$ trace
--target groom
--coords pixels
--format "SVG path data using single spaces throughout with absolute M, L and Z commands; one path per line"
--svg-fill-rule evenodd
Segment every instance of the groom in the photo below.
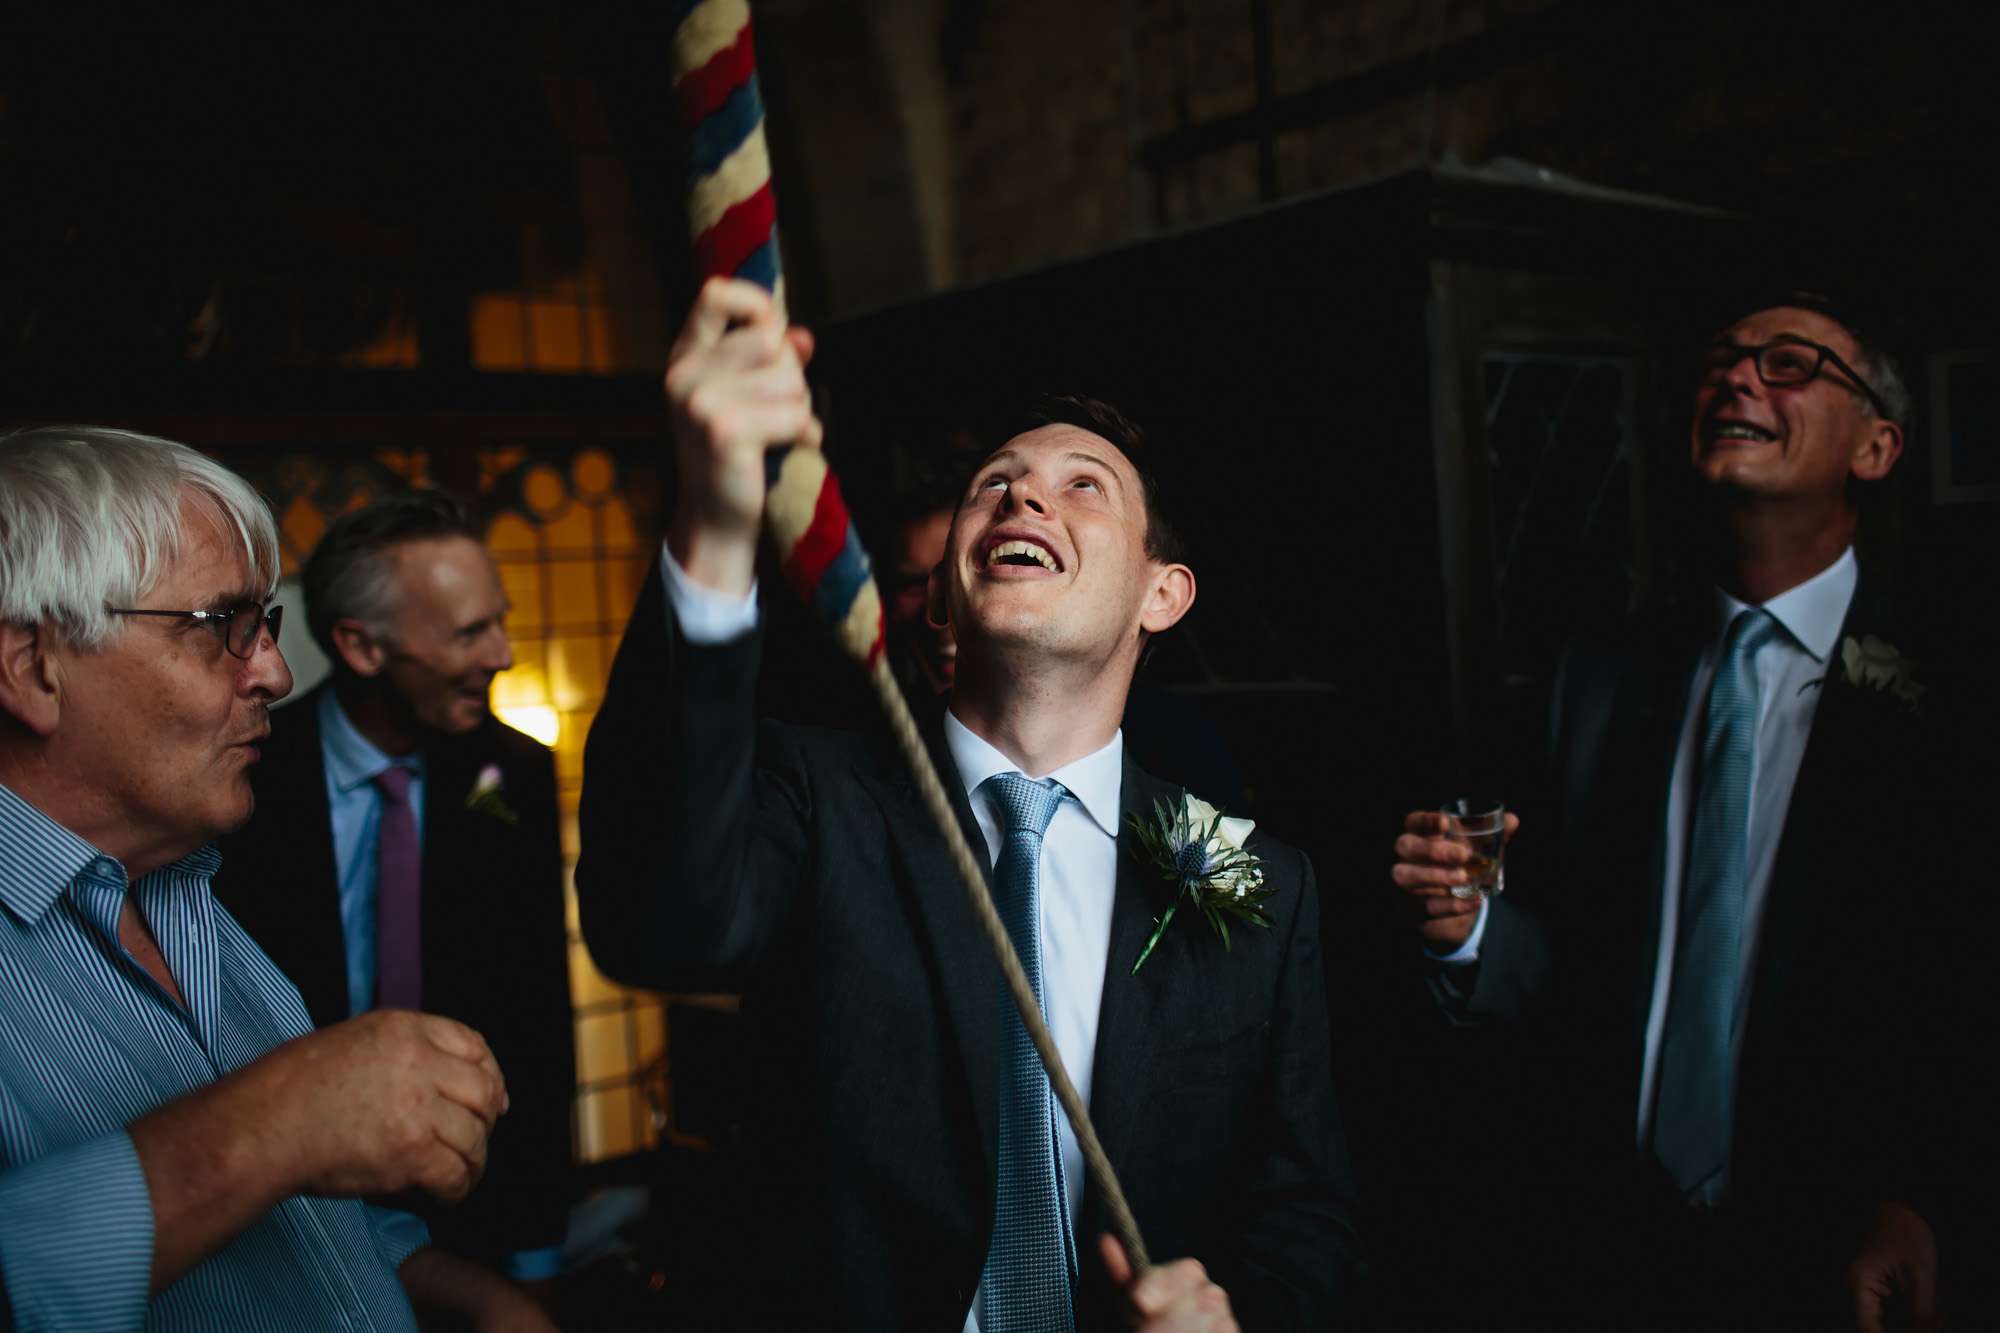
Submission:
M 947 853 L 901 760 L 875 740 L 754 723 L 750 705 L 759 652 L 754 577 L 768 447 L 820 444 L 803 375 L 811 337 L 785 325 L 759 288 L 716 280 L 702 290 L 666 372 L 682 486 L 656 580 L 640 597 L 587 750 L 578 887 L 585 937 L 608 973 L 639 985 L 739 985 L 751 1049 L 740 1220 L 729 1242 L 751 1318 L 865 1328 L 1070 1329 L 1130 1321 L 1154 1328 L 1322 1328 L 1345 1284 L 1348 1175 L 1330 1084 L 1315 888 L 1303 856 L 1257 833 L 1247 842 L 1266 876 L 1269 929 L 1237 928 L 1227 951 L 1195 911 L 1180 912 L 1140 971 L 1132 968 L 1169 899 L 1160 870 L 1142 861 L 1127 821 L 1184 796 L 1129 764 L 1118 723 L 1142 645 L 1185 615 L 1196 593 L 1127 422 L 1105 406 L 1074 399 L 985 459 L 962 498 L 930 597 L 959 640 L 957 685 L 930 741 L 968 840 L 988 857 L 1002 914 L 1038 982 L 1044 1012 L 1149 1242 L 1165 1262 L 1135 1282 L 1040 1069 L 1005 1057 L 1022 1039 Z

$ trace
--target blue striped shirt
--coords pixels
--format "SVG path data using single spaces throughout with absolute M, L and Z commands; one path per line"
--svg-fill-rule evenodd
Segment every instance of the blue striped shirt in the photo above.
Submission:
M 128 885 L 123 867 L 0 785 L 0 1193 L 0 1281 L 20 1329 L 413 1329 L 414 1317 L 395 1270 L 429 1238 L 417 1218 L 355 1202 L 294 1195 L 148 1301 L 155 1223 L 147 1184 L 126 1126 L 171 1099 L 191 1093 L 312 1029 L 298 992 L 216 901 L 208 886 L 220 856 L 209 847 L 142 877 L 130 889 L 187 1001 L 183 1009 L 117 943 L 117 920 Z

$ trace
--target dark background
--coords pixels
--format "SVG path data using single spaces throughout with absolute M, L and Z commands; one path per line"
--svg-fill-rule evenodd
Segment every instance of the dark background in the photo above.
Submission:
M 1395 1189 L 1437 1146 L 1407 1135 L 1402 1108 L 1450 1095 L 1425 1080 L 1427 1052 L 1383 1004 L 1401 940 L 1386 917 L 1389 841 L 1402 809 L 1516 780 L 1559 645 L 1581 620 L 1634 606 L 1685 574 L 1693 524 L 1684 465 L 1689 349 L 1754 293 L 1796 283 L 1853 294 L 1879 310 L 1919 405 L 1906 456 L 1868 516 L 1868 559 L 1898 576 L 1928 629 L 1915 654 L 1970 682 L 1990 659 L 1994 498 L 1994 457 L 1991 48 L 1974 29 L 1719 5 L 1557 4 L 1025 4 L 956 0 L 881 6 L 760 4 L 758 32 L 794 312 L 823 333 L 814 375 L 835 461 L 864 529 L 880 541 L 896 490 L 964 430 L 987 435 L 1031 394 L 1057 388 L 1109 397 L 1150 429 L 1195 548 L 1200 602 L 1146 670 L 1221 733 L 1242 771 L 1250 813 L 1315 856 L 1325 901 L 1340 1084 L 1363 1184 L 1393 1246 Z M 390 30 L 277 7 L 250 26 L 174 16 L 144 28 L 25 13 L 0 39 L 0 425 L 73 418 L 132 424 L 244 457 L 423 443 L 445 484 L 478 490 L 478 450 L 502 435 L 558 452 L 591 442 L 660 465 L 657 373 L 687 298 L 680 151 L 665 75 L 669 35 L 656 6 L 614 4 L 571 15 L 551 6 L 432 11 Z M 468 310 L 481 293 L 530 290 L 591 272 L 635 328 L 585 372 L 484 365 Z M 769 692 L 781 709 L 865 716 L 821 642 L 779 608 Z M 703 1019 L 676 1082 L 697 1099 L 727 1080 L 729 1030 Z M 1949 473 L 1937 471 L 1933 358 L 1963 353 Z M 953 146 L 943 167 L 919 130 L 948 122 Z M 624 203 L 604 209 L 597 168 L 616 171 Z M 356 360 L 400 328 L 400 359 Z

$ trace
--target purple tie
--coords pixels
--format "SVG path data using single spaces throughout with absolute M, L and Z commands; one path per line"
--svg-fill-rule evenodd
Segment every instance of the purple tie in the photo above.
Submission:
M 408 799 L 412 772 L 394 764 L 373 779 L 383 796 L 378 849 L 377 919 L 377 982 L 375 1008 L 421 1009 L 421 941 L 420 852 L 415 818 Z

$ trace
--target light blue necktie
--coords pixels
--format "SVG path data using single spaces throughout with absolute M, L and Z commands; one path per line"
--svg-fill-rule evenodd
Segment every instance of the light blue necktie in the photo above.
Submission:
M 1068 1333 L 1074 1326 L 1071 1286 L 1075 1269 L 1074 1240 L 1070 1230 L 1055 1117 L 1058 1113 L 1049 1082 L 1003 981 L 996 992 L 1001 1028 L 996 1202 L 993 1235 L 981 1284 L 981 1333 Z M 996 906 L 1046 1016 L 1040 949 L 1039 867 L 1045 830 L 1068 792 L 1053 780 L 1031 781 L 1017 774 L 998 774 L 982 783 L 1006 831 L 993 878 Z
M 1733 1031 L 1738 1006 L 1751 787 L 1759 699 L 1753 657 L 1778 632 L 1779 624 L 1764 610 L 1747 609 L 1732 620 L 1708 696 L 1689 857 L 1680 903 L 1669 1007 L 1661 1060 L 1658 1103 L 1653 1135 L 1655 1152 L 1682 1191 L 1690 1196 L 1726 1182 L 1733 1104 Z

